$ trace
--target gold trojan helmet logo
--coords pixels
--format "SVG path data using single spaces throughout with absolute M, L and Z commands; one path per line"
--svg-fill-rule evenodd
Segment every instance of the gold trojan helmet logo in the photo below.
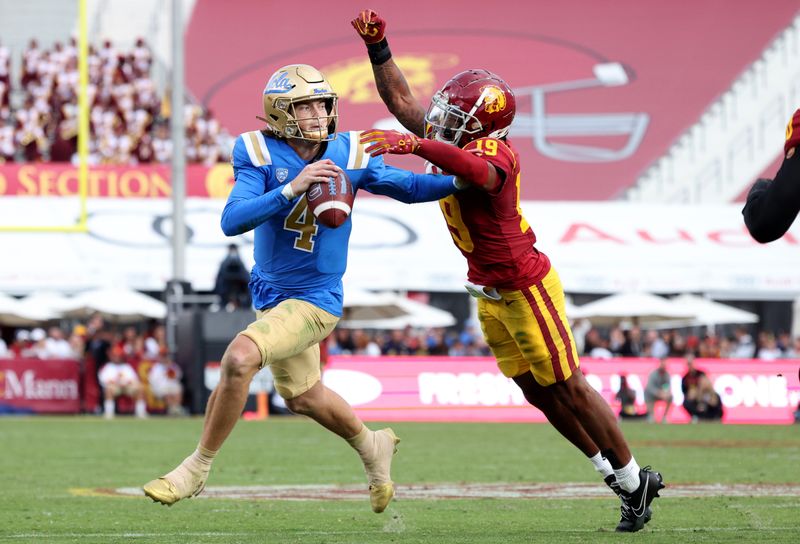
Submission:
M 325 67 L 321 70 L 327 77 L 331 85 L 337 92 L 340 98 L 354 104 L 369 103 L 381 103 L 374 81 L 371 64 L 368 59 L 360 57 L 347 60 Z M 431 96 L 438 88 L 435 71 L 450 69 L 458 64 L 459 58 L 454 54 L 433 53 L 421 55 L 401 55 L 392 57 L 403 72 L 413 93 L 418 96 Z
M 207 193 L 212 198 L 227 198 L 233 187 L 234 181 L 233 170 L 231 164 L 227 163 L 221 163 L 215 165 L 208 170 L 205 181 Z
M 784 138 L 788 141 L 792 136 L 793 132 L 793 119 L 790 119 L 787 125 L 786 130 L 786 138 Z
M 506 97 L 504 92 L 499 88 L 490 84 L 480 90 L 485 94 L 484 104 L 485 102 L 485 111 L 488 113 L 495 113 L 502 111 L 506 108 Z

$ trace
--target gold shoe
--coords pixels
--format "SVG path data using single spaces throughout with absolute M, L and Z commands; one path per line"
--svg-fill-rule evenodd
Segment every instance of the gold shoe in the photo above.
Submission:
M 182 499 L 187 498 L 195 497 L 204 491 L 206 481 L 207 473 L 198 475 L 191 472 L 181 465 L 172 472 L 162 477 L 151 481 L 144 485 L 142 489 L 147 497 L 151 498 L 154 502 L 158 502 L 164 505 L 170 506 Z M 168 477 L 172 476 L 174 478 L 180 474 L 184 490 L 179 490 L 175 483 Z
M 397 451 L 397 445 L 400 441 L 391 428 L 376 431 L 376 441 L 379 441 L 377 459 L 365 467 L 369 480 L 370 499 L 372 510 L 376 513 L 382 513 L 391 501 L 395 494 L 394 485 L 391 479 L 390 470 L 393 456 Z
M 375 513 L 379 513 L 383 512 L 391 501 L 395 494 L 393 482 L 376 485 L 369 485 L 371 507 Z

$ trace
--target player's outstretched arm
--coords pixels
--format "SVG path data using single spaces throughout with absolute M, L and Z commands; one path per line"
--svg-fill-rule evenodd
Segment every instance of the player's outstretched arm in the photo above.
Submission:
M 360 139 L 361 143 L 370 145 L 364 150 L 374 156 L 385 154 L 415 154 L 427 160 L 442 170 L 457 177 L 461 181 L 478 187 L 487 191 L 493 191 L 502 183 L 502 179 L 498 173 L 498 169 L 490 162 L 482 157 L 482 152 L 477 149 L 466 151 L 448 143 L 419 138 L 412 134 L 405 134 L 395 131 L 372 130 L 363 133 Z
M 798 154 L 800 143 L 800 109 L 798 109 L 787 126 L 786 139 L 784 150 L 786 156 L 774 180 L 759 179 L 750 190 L 743 210 L 744 220 L 750 234 L 761 243 L 767 243 L 778 239 L 786 233 L 800 211 L 800 158 Z
M 407 81 L 401 71 L 392 58 L 385 34 L 387 24 L 385 20 L 372 10 L 367 9 L 362 11 L 351 23 L 366 44 L 373 71 L 377 89 L 382 100 L 390 111 L 402 125 L 416 135 L 421 137 L 425 137 L 425 109 L 413 95 Z

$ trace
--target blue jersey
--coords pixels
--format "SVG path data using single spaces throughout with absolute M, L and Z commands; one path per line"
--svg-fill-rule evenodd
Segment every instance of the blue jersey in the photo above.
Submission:
M 286 141 L 255 131 L 240 135 L 235 143 L 232 155 L 235 183 L 222 214 L 221 225 L 225 235 L 233 236 L 255 229 L 254 242 L 255 264 L 251 272 L 250 287 L 256 309 L 270 308 L 289 298 L 305 300 L 336 316 L 342 316 L 342 277 L 346 268 L 348 244 L 351 231 L 351 218 L 337 228 L 330 228 L 318 222 L 308 208 L 305 195 L 291 201 L 281 194 L 283 187 L 294 179 L 307 164 Z M 327 147 L 320 159 L 330 159 L 348 174 L 355 192 L 362 188 L 371 193 L 386 195 L 406 203 L 438 200 L 456 191 L 452 176 L 413 173 L 386 165 L 381 157 L 370 157 L 359 142 L 359 132 L 339 133 L 334 140 L 327 142 Z

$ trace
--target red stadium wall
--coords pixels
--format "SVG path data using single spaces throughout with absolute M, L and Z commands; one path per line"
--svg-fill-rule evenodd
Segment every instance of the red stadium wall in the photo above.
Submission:
M 451 75 L 469 67 L 483 67 L 501 74 L 518 93 L 518 131 L 512 139 L 522 158 L 523 200 L 593 200 L 614 198 L 669 147 L 766 47 L 800 9 L 796 0 L 772 0 L 767 10 L 761 3 L 712 0 L 701 2 L 642 2 L 637 0 L 491 3 L 475 0 L 452 3 L 408 0 L 401 3 L 380 3 L 372 6 L 387 18 L 389 38 L 398 63 L 405 71 L 416 94 L 424 103 Z M 359 3 L 313 0 L 303 3 L 303 15 L 294 4 L 241 0 L 234 11 L 224 2 L 198 0 L 187 33 L 187 83 L 193 93 L 234 134 L 260 127 L 261 92 L 271 72 L 288 63 L 312 63 L 325 72 L 340 96 L 341 129 L 352 130 L 369 128 L 390 116 L 376 94 L 365 49 L 348 22 L 365 6 Z M 524 122 L 532 123 L 532 86 L 544 93 L 546 115 L 560 115 L 561 129 L 549 126 L 548 144 L 568 143 L 595 146 L 588 156 L 555 158 Z M 624 64 L 631 80 L 625 85 L 575 89 L 575 82 L 591 80 L 595 64 L 614 61 Z M 631 125 L 644 120 L 643 138 L 625 157 L 613 157 L 631 137 Z M 415 158 L 392 158 L 398 165 L 419 170 L 423 163 Z M 563 136 L 564 126 L 573 136 Z
M 328 386 L 335 390 L 353 405 L 358 416 L 365 420 L 394 421 L 445 421 L 546 422 L 542 413 L 528 404 L 515 384 L 500 373 L 493 358 L 423 357 L 335 357 L 329 358 L 323 379 Z M 695 367 L 706 372 L 720 396 L 725 410 L 723 422 L 749 424 L 790 424 L 800 401 L 800 384 L 798 380 L 798 360 L 783 360 L 768 362 L 757 360 L 698 360 Z M 621 373 L 627 375 L 629 384 L 637 393 L 638 404 L 643 405 L 643 389 L 646 385 L 648 376 L 657 366 L 653 359 L 625 359 L 597 360 L 583 358 L 581 364 L 589 382 L 618 412 L 618 404 L 614 399 Z M 675 405 L 668 418 L 669 423 L 687 423 L 690 419 L 682 407 L 681 378 L 685 370 L 685 362 L 679 358 L 668 362 Z

